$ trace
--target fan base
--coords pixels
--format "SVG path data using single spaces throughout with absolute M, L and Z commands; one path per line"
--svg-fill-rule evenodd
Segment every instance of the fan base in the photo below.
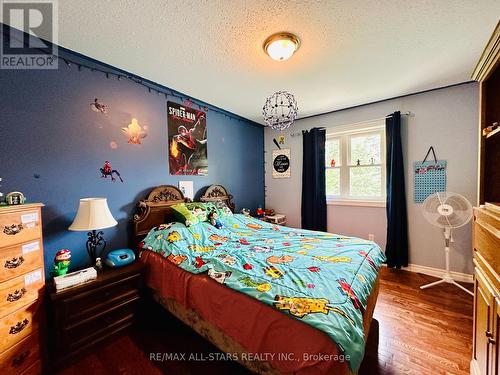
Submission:
M 445 274 L 441 280 L 420 286 L 420 289 L 425 289 L 434 286 L 444 283 L 448 283 L 453 284 L 469 294 L 473 296 L 474 294 L 470 291 L 455 281 L 449 274 Z

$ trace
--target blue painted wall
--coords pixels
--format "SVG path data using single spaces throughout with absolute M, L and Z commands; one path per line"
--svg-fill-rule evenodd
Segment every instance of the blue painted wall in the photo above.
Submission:
M 135 210 L 136 201 L 144 198 L 153 187 L 163 184 L 177 185 L 178 180 L 194 180 L 195 191 L 213 183 L 221 183 L 233 194 L 237 208 L 248 207 L 254 209 L 264 202 L 263 128 L 249 121 L 234 118 L 209 110 L 207 116 L 209 173 L 206 177 L 170 176 L 168 165 L 166 96 L 148 92 L 147 88 L 126 80 L 119 81 L 115 76 L 108 79 L 104 74 L 84 69 L 80 72 L 74 64 L 68 68 L 61 60 L 58 70 L 0 71 L 0 176 L 4 179 L 1 192 L 22 191 L 30 202 L 42 202 L 47 206 L 43 209 L 45 258 L 46 272 L 50 271 L 55 252 L 62 248 L 70 248 L 73 256 L 71 269 L 77 269 L 88 265 L 88 259 L 85 247 L 86 233 L 66 230 L 75 216 L 80 197 L 107 197 L 111 212 L 119 223 L 117 227 L 105 230 L 105 237 L 108 241 L 108 250 L 126 246 L 128 239 L 127 226 Z M 120 129 L 128 125 L 133 117 L 148 128 L 148 135 L 141 145 L 130 145 Z M 109 179 L 101 179 L 99 169 L 107 159 L 114 168 L 119 170 L 125 181 L 112 183 Z M 109 105 L 109 113 L 104 115 L 93 112 L 89 105 L 96 97 Z M 119 146 L 115 149 L 109 147 L 112 140 Z M 180 102 L 178 98 L 169 97 L 168 100 Z

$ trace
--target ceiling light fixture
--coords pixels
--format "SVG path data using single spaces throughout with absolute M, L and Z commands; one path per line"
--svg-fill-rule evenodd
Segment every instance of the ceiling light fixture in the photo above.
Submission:
M 267 98 L 262 112 L 265 122 L 271 129 L 283 131 L 293 123 L 297 117 L 298 113 L 298 106 L 293 94 L 285 91 L 278 91 Z
M 295 35 L 291 33 L 287 32 L 280 32 L 275 34 L 274 34 L 267 38 L 264 43 L 263 46 L 264 51 L 273 59 L 279 61 L 283 61 L 289 59 L 295 52 L 299 48 L 300 44 L 300 39 Z

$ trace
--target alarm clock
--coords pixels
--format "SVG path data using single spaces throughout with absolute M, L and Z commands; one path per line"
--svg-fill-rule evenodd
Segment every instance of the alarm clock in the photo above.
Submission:
M 135 262 L 135 255 L 132 249 L 118 249 L 109 252 L 106 257 L 105 262 L 109 267 L 121 267 L 129 264 Z

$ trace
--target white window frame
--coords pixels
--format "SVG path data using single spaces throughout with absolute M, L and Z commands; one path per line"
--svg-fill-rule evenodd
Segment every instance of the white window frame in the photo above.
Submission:
M 327 195 L 327 203 L 331 205 L 366 206 L 381 207 L 385 207 L 386 199 L 386 159 L 385 124 L 385 120 L 377 120 L 375 121 L 343 126 L 332 127 L 327 130 L 326 141 L 333 139 L 339 139 L 340 161 L 339 165 L 332 167 L 327 163 L 326 170 L 331 169 L 340 169 L 340 195 Z M 350 154 L 350 138 L 361 135 L 371 135 L 373 134 L 380 134 L 381 144 L 381 157 L 380 164 L 361 165 L 359 167 L 374 166 L 381 166 L 381 180 L 382 196 L 378 197 L 369 196 L 367 197 L 349 195 L 350 185 L 350 170 L 359 166 L 349 160 Z

